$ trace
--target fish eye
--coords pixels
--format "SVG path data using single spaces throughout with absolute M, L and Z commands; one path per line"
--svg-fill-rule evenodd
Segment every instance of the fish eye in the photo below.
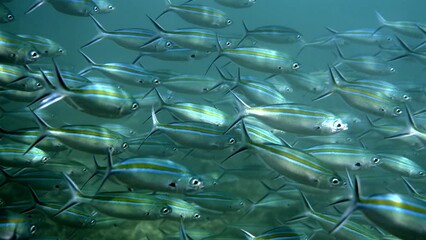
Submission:
M 231 145 L 235 143 L 235 139 L 234 138 L 230 138 L 228 142 L 230 143 L 228 144 L 232 144 Z
M 387 37 L 388 42 L 389 41 L 392 41 L 392 38 L 391 37 Z
M 166 47 L 170 48 L 174 45 L 169 41 L 167 41 L 166 43 Z
M 42 159 L 42 163 L 46 163 L 49 159 L 48 157 L 44 156 Z
M 138 103 L 133 103 L 132 106 L 133 111 L 134 110 L 138 109 L 138 105 L 139 107 Z
M 170 213 L 170 209 L 168 207 L 164 207 L 161 209 L 161 213 L 164 215 L 166 215 Z
M 158 79 L 154 79 L 153 82 L 154 84 L 158 85 L 160 82 L 160 80 Z
M 418 175 L 423 176 L 424 174 L 424 172 L 423 171 L 419 171 L 418 174 Z
M 380 158 L 375 157 L 371 160 L 373 160 L 373 163 L 378 164 L 380 162 Z
M 35 225 L 32 225 L 30 228 L 30 232 L 33 236 L 35 234 L 37 229 Z
M 208 90 L 208 88 L 203 88 L 202 90 L 203 92 L 207 92 Z
M 83 168 L 82 171 L 85 172 L 87 171 L 87 168 Z
M 226 43 L 226 46 L 231 46 L 232 44 L 232 42 L 230 41 L 226 41 L 225 45 Z
M 176 184 L 177 183 L 173 182 L 169 184 L 170 187 L 175 188 L 176 188 Z
M 111 5 L 109 5 L 108 8 L 110 10 L 114 10 L 114 7 Z
M 15 58 L 16 56 L 16 54 L 12 53 L 10 55 L 11 58 Z
M 239 204 L 240 206 L 244 206 L 245 205 L 243 201 L 242 200 Z
M 95 219 L 91 219 L 89 223 L 91 224 L 89 225 L 95 225 L 96 224 L 96 220 Z
M 407 95 L 405 94 L 401 97 L 403 97 L 403 99 L 407 100 L 411 98 Z
M 361 163 L 358 162 L 354 164 L 356 167 L 361 167 Z
M 380 108 L 380 111 L 385 112 L 385 109 L 384 108 Z
M 198 219 L 202 216 L 200 214 L 196 213 L 193 215 L 194 219 Z
M 122 144 L 122 148 L 125 149 L 129 148 L 128 147 L 128 144 L 126 142 Z
M 36 87 L 42 87 L 42 84 L 39 82 L 37 82 L 36 85 Z
M 390 70 L 390 72 L 395 72 L 396 71 L 395 68 L 391 67 Z
M 283 69 L 282 66 L 278 66 L 277 68 L 278 70 L 282 70 Z
M 96 6 L 93 7 L 94 12 L 98 12 L 99 8 Z
M 39 58 L 39 54 L 35 51 L 31 51 L 30 54 L 31 57 L 35 59 L 35 58 Z
M 301 35 L 297 35 L 296 37 L 297 39 L 301 39 Z
M 229 19 L 226 21 L 227 25 L 231 25 L 232 24 L 232 20 Z
M 12 14 L 8 14 L 7 16 L 8 20 L 13 20 L 14 18 L 14 16 Z
M 292 69 L 295 70 L 299 69 L 300 67 L 301 66 L 297 63 L 293 63 L 292 65 Z
M 331 179 L 331 183 L 334 185 L 336 185 L 340 184 L 340 180 L 339 179 L 334 177 L 334 178 Z
M 396 108 L 394 112 L 395 112 L 396 115 L 398 115 L 402 114 L 402 110 L 400 108 Z
M 321 129 L 321 127 L 319 126 L 315 126 L 316 131 L 317 130 Z
M 191 54 L 190 57 L 191 58 L 195 58 L 197 56 L 195 54 Z
M 191 184 L 195 186 L 199 186 L 201 183 L 202 182 L 198 179 L 195 178 L 191 180 Z
M 65 51 L 61 48 L 59 48 L 58 51 L 59 53 L 63 53 Z

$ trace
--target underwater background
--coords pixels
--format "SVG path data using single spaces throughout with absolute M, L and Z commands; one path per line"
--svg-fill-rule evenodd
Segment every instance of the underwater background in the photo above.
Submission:
M 228 27 L 208 28 L 188 21 L 172 10 L 156 20 L 166 31 L 182 28 L 209 29 L 233 44 L 226 48 L 222 41 L 209 50 L 192 49 L 197 55 L 196 59 L 173 61 L 143 55 L 137 64 L 151 76 L 157 76 L 161 83 L 140 87 L 116 78 L 108 78 L 95 68 L 83 73 L 93 83 L 108 84 L 124 91 L 138 104 L 138 108 L 127 115 L 106 117 L 89 106 L 79 107 L 63 99 L 52 101 L 49 94 L 41 94 L 29 100 L 19 101 L 2 94 L 2 90 L 13 89 L 10 85 L 1 85 L 1 145 L 15 143 L 9 135 L 21 129 L 44 127 L 28 109 L 32 109 L 50 128 L 83 125 L 99 126 L 109 124 L 106 128 L 113 131 L 118 125 L 129 146 L 112 155 L 112 176 L 117 163 L 135 158 L 166 159 L 181 166 L 202 182 L 202 187 L 192 191 L 163 191 L 154 184 L 152 188 L 132 187 L 130 177 L 109 177 L 99 191 L 108 163 L 108 151 L 102 154 L 85 151 L 68 144 L 65 151 L 45 150 L 50 159 L 41 167 L 29 168 L 4 164 L 0 155 L 0 166 L 3 170 L 3 183 L 0 188 L 1 207 L 0 218 L 10 225 L 0 226 L 0 239 L 291 239 L 426 239 L 426 179 L 425 170 L 426 114 L 421 111 L 425 109 L 426 95 L 424 42 L 426 34 L 425 2 L 409 0 L 336 1 L 332 0 L 310 1 L 258 0 L 248 7 L 231 8 L 212 0 L 195 0 L 187 3 L 173 0 L 172 5 L 199 4 L 224 11 L 232 22 Z M 20 0 L 0 1 L 13 13 L 14 21 L 0 25 L 0 32 L 43 36 L 59 44 L 67 52 L 54 58 L 41 56 L 36 62 L 16 65 L 28 66 L 21 71 L 51 71 L 54 79 L 50 85 L 40 74 L 37 79 L 47 93 L 64 94 L 68 91 L 79 94 L 59 87 L 58 72 L 77 73 L 93 65 L 82 56 L 81 51 L 97 64 L 110 63 L 132 64 L 141 52 L 122 47 L 107 38 L 80 49 L 100 33 L 90 16 L 72 16 L 55 10 L 49 0 L 29 14 L 24 13 L 36 2 Z M 169 207 L 171 212 L 183 212 L 179 217 L 158 216 L 147 219 L 118 218 L 101 210 L 90 200 L 100 192 L 138 193 L 157 196 L 158 205 L 176 199 Z M 105 14 L 94 13 L 93 17 L 108 31 L 127 28 L 140 28 L 154 30 L 153 40 L 160 33 L 147 16 L 154 19 L 167 9 L 168 1 L 140 0 L 109 0 L 115 9 Z M 152 109 L 159 110 L 156 114 L 161 129 L 178 122 L 195 129 L 194 117 L 205 124 L 212 113 L 208 112 L 201 116 L 174 109 L 172 105 L 182 102 L 208 106 L 225 114 L 225 123 L 209 126 L 225 136 L 232 136 L 235 143 L 228 145 L 230 138 L 226 137 L 226 147 L 208 144 L 209 138 L 202 134 L 189 140 L 163 129 L 148 137 L 153 130 Z M 341 120 L 342 128 L 332 132 L 312 134 L 314 127 L 304 123 L 302 111 L 292 122 L 303 130 L 281 129 L 274 123 L 286 120 L 268 118 L 267 105 L 295 103 L 312 108 Z M 271 25 L 284 27 L 301 35 L 301 40 L 279 43 L 260 40 L 250 34 L 238 45 L 245 33 L 243 20 L 249 30 Z M 380 115 L 370 99 L 347 94 L 342 90 L 345 83 L 357 90 L 370 89 L 372 95 L 390 102 L 402 112 L 392 116 Z M 313 162 L 339 176 L 339 187 L 314 187 L 305 168 Z M 57 220 L 64 212 L 55 217 L 60 208 L 48 212 L 34 205 L 34 195 L 35 191 L 36 205 L 52 202 L 64 207 L 72 195 L 79 202 L 78 209 L 84 212 L 84 218 Z M 195 91 L 185 89 L 185 82 L 169 88 L 166 84 L 174 76 L 186 76 L 211 77 L 219 84 L 204 91 L 203 84 Z M 261 55 L 228 57 L 226 51 L 234 48 L 252 48 L 277 51 L 276 55 L 255 67 Z M 389 36 L 391 43 L 386 46 L 377 42 L 359 43 L 354 35 L 340 36 L 343 32 L 356 29 L 371 29 L 371 38 L 378 34 Z M 311 148 L 319 146 L 348 146 L 358 149 L 363 156 L 349 154 L 339 157 L 339 150 L 328 154 L 324 164 Z M 19 173 L 42 171 L 49 176 L 59 176 L 46 187 L 38 187 L 36 181 L 20 182 Z M 269 71 L 268 65 L 274 65 L 279 52 L 288 54 L 291 64 L 298 63 L 300 68 L 279 72 Z M 268 86 L 285 101 L 278 102 L 261 88 L 253 90 L 238 84 L 239 73 L 248 79 Z M 35 234 L 17 234 L 23 226 L 10 224 L 8 216 L 12 212 L 25 217 L 23 229 L 36 226 Z M 391 74 L 369 69 L 370 59 L 365 56 L 375 56 L 393 69 Z M 352 213 L 350 219 L 334 233 L 330 233 L 348 209 L 356 203 L 360 209 Z M 362 209 L 360 202 L 370 200 L 379 194 L 389 201 L 388 210 L 378 202 Z M 70 177 L 86 196 L 69 194 L 69 183 L 62 173 Z M 169 178 L 151 173 L 140 177 L 166 184 Z M 215 197 L 199 203 L 191 197 L 201 193 L 214 193 Z M 312 82 L 298 84 L 299 79 L 290 75 L 304 73 L 311 76 Z M 408 21 L 398 25 L 386 26 L 378 20 L 377 12 L 388 21 Z M 305 160 L 298 163 L 304 166 L 287 166 L 285 162 L 295 158 Z M 51 161 L 71 164 L 65 168 L 48 166 Z M 417 33 L 414 37 L 403 32 L 407 25 Z M 375 81 L 394 85 L 379 85 L 374 91 L 369 88 Z M 401 210 L 397 202 L 405 206 L 417 206 L 415 210 Z M 266 131 L 262 133 L 249 130 L 250 124 Z M 362 188 L 361 198 L 357 200 L 353 192 Z M 356 80 L 369 80 L 367 85 L 355 85 Z M 216 66 L 232 81 L 224 80 Z M 371 155 L 380 162 L 369 163 Z M 368 163 L 359 167 L 358 158 Z M 27 111 L 26 117 L 14 113 Z M 172 47 L 181 47 L 171 39 Z M 327 92 L 332 94 L 317 100 Z M 318 45 L 311 44 L 321 37 Z M 193 211 L 202 216 L 194 218 Z M 11 64 L 0 59 L 0 64 Z M 403 94 L 408 99 L 398 100 Z M 0 71 L 0 79 L 6 74 Z

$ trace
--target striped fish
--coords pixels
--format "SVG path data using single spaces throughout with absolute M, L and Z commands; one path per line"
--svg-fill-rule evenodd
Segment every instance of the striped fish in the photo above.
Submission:
M 196 220 L 202 219 L 202 216 L 200 212 L 200 207 L 197 205 L 193 203 L 189 203 L 184 200 L 180 198 L 167 195 L 163 194 L 157 194 L 152 196 L 158 200 L 158 201 L 170 207 L 171 212 L 164 217 L 167 219 L 176 220 L 180 221 L 182 219 L 187 221 Z
M 202 123 L 188 122 L 179 122 L 168 124 L 163 124 L 159 122 L 155 114 L 154 109 L 152 109 L 152 115 L 153 125 L 152 129 L 149 134 L 145 137 L 141 144 L 141 146 L 148 137 L 157 132 L 161 132 L 165 134 L 171 140 L 179 145 L 192 148 L 209 149 L 222 149 L 233 146 L 236 142 L 236 138 L 229 134 L 225 134 L 220 128 L 214 127 L 209 124 Z
M 373 45 L 377 44 L 381 47 L 393 47 L 397 46 L 396 38 L 391 35 L 380 33 L 375 29 L 358 29 L 342 31 L 338 31 L 329 27 L 325 28 L 332 33 L 334 38 L 339 38 L 349 42 Z
M 333 114 L 324 110 L 308 105 L 291 103 L 275 104 L 256 107 L 252 107 L 248 105 L 232 92 L 231 92 L 237 100 L 240 110 L 235 120 L 228 130 L 232 128 L 242 119 L 248 116 L 252 116 L 273 128 L 288 132 L 305 134 L 310 135 L 330 135 L 347 130 L 347 124 L 342 122 L 342 120 Z
M 22 185 L 26 187 L 29 186 L 34 189 L 58 192 L 58 190 L 65 190 L 67 186 L 63 178 L 62 174 L 56 172 L 48 171 L 35 170 L 29 169 L 14 175 L 14 176 L 9 175 L 8 173 L 0 169 L 1 172 L 5 179 L 1 184 L 2 185 L 6 184 L 10 182 L 15 183 Z
M 160 39 L 142 48 L 141 47 L 147 42 L 155 36 L 155 31 L 150 30 L 148 29 L 134 28 L 118 29 L 113 31 L 109 31 L 105 29 L 99 21 L 92 15 L 90 15 L 96 26 L 98 33 L 93 39 L 86 44 L 81 47 L 80 49 L 88 47 L 104 39 L 108 39 L 120 46 L 127 49 L 146 52 L 161 52 L 166 50 L 172 47 L 173 45 L 171 42 L 164 39 Z
M 408 21 L 391 21 L 387 20 L 378 12 L 376 12 L 377 19 L 378 19 L 381 25 L 377 30 L 376 28 L 376 32 L 385 27 L 389 28 L 396 32 L 409 36 L 413 37 L 420 38 L 424 37 L 424 34 L 418 26 L 422 28 L 426 27 L 426 24 L 418 23 L 420 22 Z
M 301 33 L 294 29 L 285 26 L 273 25 L 258 27 L 254 29 L 250 30 L 249 29 L 243 20 L 243 25 L 245 30 L 245 34 L 242 38 L 240 42 L 242 42 L 245 38 L 250 37 L 261 41 L 279 44 L 286 44 L 299 42 L 303 41 Z
M 403 90 L 399 87 L 395 85 L 385 81 L 375 80 L 362 79 L 351 82 L 355 85 L 358 85 L 362 87 L 367 88 L 374 90 L 379 91 L 386 96 L 398 102 L 406 102 L 411 100 L 411 98 L 408 93 Z
M 93 70 L 97 70 L 109 78 L 116 80 L 123 83 L 135 86 L 151 88 L 156 86 L 160 81 L 158 77 L 153 75 L 141 66 L 135 64 L 115 63 L 110 63 L 98 64 L 96 63 L 84 53 L 81 50 L 80 52 L 83 56 L 92 66 L 85 68 L 78 73 L 81 75 L 85 75 Z
M 247 8 L 253 6 L 256 2 L 256 0 L 215 0 L 215 2 L 224 6 L 235 8 Z
M 111 163 L 112 159 L 113 158 L 109 157 L 108 169 L 103 179 L 103 183 L 109 176 L 113 176 L 125 184 L 132 188 L 141 189 L 150 189 L 154 191 L 169 192 L 176 192 L 183 193 L 199 191 L 205 187 L 203 181 L 184 166 L 167 159 L 141 158 L 130 158 L 115 164 Z
M 216 50 L 218 46 L 217 40 L 218 36 L 214 31 L 206 29 L 192 28 L 183 28 L 175 30 L 167 30 L 163 28 L 160 24 L 148 16 L 148 17 L 158 31 L 158 36 L 153 38 L 149 41 L 145 43 L 142 47 L 143 48 L 147 46 L 161 37 L 167 39 L 181 47 L 187 48 L 195 50 L 212 52 Z
M 386 117 L 388 118 L 400 116 L 403 112 L 396 101 L 377 91 L 372 89 L 353 84 L 344 80 L 344 78 L 338 70 L 334 69 L 338 75 L 341 80 L 346 82 L 342 83 L 337 82 L 335 74 L 331 68 L 328 68 L 333 81 L 332 82 L 333 84 L 330 90 L 318 97 L 313 100 L 316 101 L 324 98 L 336 92 L 350 105 L 362 111 L 376 115 L 382 117 Z
M 37 60 L 40 56 L 39 52 L 37 52 L 35 47 L 30 43 L 24 39 L 14 34 L 4 31 L 0 31 L 0 58 L 1 62 L 15 64 L 26 64 L 31 63 Z
M 56 90 L 36 101 L 42 102 L 36 109 L 40 110 L 49 106 L 52 104 L 65 98 L 72 106 L 83 112 L 100 117 L 111 118 L 121 118 L 135 112 L 138 108 L 138 104 L 132 96 L 124 90 L 113 85 L 107 84 L 89 84 L 76 88 L 69 88 L 66 84 L 59 68 L 55 61 L 55 72 L 59 84 L 57 89 L 51 82 L 50 84 L 48 77 L 44 75 L 44 72 L 42 71 L 43 76 L 48 83 Z
M 50 39 L 41 36 L 35 35 L 31 35 L 20 34 L 16 35 L 22 38 L 34 46 L 37 52 L 39 52 L 42 57 L 50 57 L 50 58 L 62 56 L 62 55 L 66 54 L 66 50 L 59 44 Z
M 402 177 L 404 183 L 413 196 L 418 199 L 422 201 L 426 202 L 426 195 L 422 195 L 409 183 L 406 179 Z
M 71 148 L 82 151 L 95 154 L 105 154 L 110 149 L 112 149 L 113 153 L 117 154 L 122 152 L 128 148 L 127 138 L 118 133 L 105 128 L 93 125 L 67 125 L 59 128 L 50 126 L 35 114 L 34 115 L 36 120 L 40 128 L 41 133 L 38 137 L 27 150 L 27 152 L 48 136 L 54 137 L 65 145 Z
M 70 1 L 66 0 L 42 0 L 38 1 L 25 12 L 25 14 L 28 14 L 32 12 L 38 8 L 46 3 L 47 3 L 51 4 L 54 9 L 62 13 L 74 16 L 89 16 L 90 14 L 94 14 L 99 12 L 99 7 L 91 0 L 74 0 Z
M 205 105 L 197 104 L 186 102 L 167 103 L 156 89 L 155 90 L 160 101 L 160 108 L 156 112 L 157 114 L 160 110 L 164 109 L 171 113 L 173 116 L 182 121 L 195 122 L 200 122 L 210 124 L 215 126 L 220 127 L 227 125 L 229 117 L 228 114 L 216 108 Z
M 22 168 L 29 167 L 35 167 L 40 166 L 44 164 L 49 160 L 49 156 L 42 150 L 38 148 L 33 148 L 29 151 L 26 151 L 28 145 L 22 144 L 1 144 L 0 149 L 0 166 L 18 167 Z
M 193 202 L 197 204 L 202 207 L 213 210 L 223 212 L 237 212 L 245 208 L 249 203 L 249 202 L 237 196 L 236 196 L 222 192 L 201 192 L 193 194 L 185 194 L 184 200 L 189 202 Z
M 13 212 L 8 210 L 0 209 L 0 239 L 29 239 L 35 234 L 37 230 L 36 226 L 31 224 L 28 218 L 24 215 Z
M 35 91 L 39 90 L 44 87 L 43 81 L 34 78 L 31 72 L 30 72 L 23 67 L 14 65 L 4 64 L 0 64 L 0 86 L 9 89 L 13 89 L 25 91 Z
M 386 61 L 375 56 L 360 56 L 349 58 L 345 57 L 339 47 L 336 45 L 337 50 L 339 58 L 339 61 L 336 66 L 337 67 L 343 64 L 348 66 L 356 71 L 362 72 L 367 74 L 378 75 L 388 75 L 392 74 L 396 72 L 396 68 L 392 66 Z
M 347 221 L 339 228 L 340 229 L 331 236 L 333 236 L 338 239 L 347 240 L 367 240 L 365 239 L 377 240 L 381 239 L 380 236 L 373 232 L 369 229 L 353 221 Z M 314 210 L 303 193 L 301 193 L 304 204 L 307 211 L 305 215 L 311 218 L 316 220 L 325 231 L 330 231 L 336 224 L 339 220 L 339 217 L 334 216 L 320 213 Z
M 135 220 L 154 220 L 162 218 L 173 212 L 167 204 L 160 201 L 155 196 L 143 194 L 123 192 L 109 192 L 99 193 L 93 196 L 90 196 L 80 191 L 77 185 L 66 175 L 64 175 L 67 181 L 72 197 L 54 216 L 57 216 L 77 204 L 84 203 L 88 204 L 100 212 L 109 216 L 120 218 Z
M 426 220 L 426 202 L 417 199 L 402 195 L 393 193 L 379 194 L 375 194 L 368 197 L 362 197 L 358 177 L 356 177 L 354 192 L 355 196 L 352 202 L 339 221 L 331 231 L 333 233 L 339 230 L 347 219 L 356 209 L 360 209 L 367 218 L 379 227 L 392 234 L 403 239 L 422 239 L 426 238 L 426 225 L 424 224 Z
M 383 162 L 379 155 L 369 150 L 362 148 L 350 145 L 334 144 L 326 144 L 324 145 L 319 145 L 305 149 L 305 151 L 320 160 L 324 165 L 329 167 L 337 171 L 344 171 L 345 169 L 352 170 L 365 170 L 377 166 Z
M 176 5 L 172 4 L 170 0 L 166 0 L 167 9 L 160 14 L 157 19 L 166 13 L 171 11 L 176 13 L 183 19 L 190 23 L 205 27 L 214 28 L 223 28 L 229 26 L 233 23 L 232 20 L 227 17 L 226 13 L 218 9 L 202 5 L 183 3 L 185 4 Z
M 421 166 L 414 161 L 406 157 L 392 154 L 384 153 L 380 153 L 378 154 L 381 159 L 381 167 L 387 170 L 401 175 L 407 177 L 415 179 L 418 178 L 422 179 L 426 178 L 426 170 Z
M 210 76 L 196 75 L 181 74 L 170 77 L 161 81 L 160 86 L 162 86 L 169 90 L 176 92 L 182 93 L 195 94 L 203 94 L 214 91 L 219 91 L 221 90 L 220 86 L 224 85 L 224 81 L 219 78 L 209 77 Z

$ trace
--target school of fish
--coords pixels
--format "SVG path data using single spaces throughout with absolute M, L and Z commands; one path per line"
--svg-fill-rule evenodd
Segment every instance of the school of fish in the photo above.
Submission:
M 237 239 L 335 239 L 351 240 L 392 239 L 425 240 L 426 236 L 426 83 L 423 78 L 416 83 L 390 78 L 406 65 L 421 70 L 426 63 L 426 22 L 392 18 L 376 11 L 377 25 L 339 30 L 324 25 L 324 36 L 309 40 L 298 30 L 291 27 L 292 22 L 254 25 L 250 15 L 238 23 L 230 12 L 242 12 L 256 8 L 262 0 L 164 0 L 163 12 L 152 11 L 148 8 L 138 9 L 150 25 L 115 29 L 102 23 L 119 10 L 111 0 L 40 0 L 11 6 L 19 0 L 0 0 L 0 240 L 37 239 Z M 13 23 L 30 24 L 25 18 L 42 9 L 60 16 L 84 20 L 98 32 L 90 39 L 72 38 L 86 43 L 75 49 L 57 42 L 54 37 L 22 32 L 17 28 L 3 27 Z M 95 61 L 91 53 L 107 41 L 114 48 L 132 52 L 127 61 L 117 60 L 112 54 Z M 310 71 L 309 52 L 332 53 L 331 61 L 324 57 L 321 70 Z M 241 26 L 239 34 L 229 34 L 226 29 L 236 25 Z M 78 64 L 69 58 L 69 54 L 79 54 Z M 173 69 L 174 64 L 184 64 L 180 72 Z M 151 58 L 160 63 L 152 67 L 148 63 Z M 174 21 L 182 27 L 175 28 L 167 21 Z M 44 27 L 34 24 L 33 33 Z

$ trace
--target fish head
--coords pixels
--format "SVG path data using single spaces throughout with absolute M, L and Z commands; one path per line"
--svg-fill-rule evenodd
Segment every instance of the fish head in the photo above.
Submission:
M 348 124 L 344 122 L 339 118 L 329 118 L 324 121 L 318 126 L 315 126 L 315 129 L 319 131 L 317 132 L 321 135 L 328 135 L 344 131 L 348 130 Z
M 10 13 L 5 14 L 1 20 L 0 21 L 0 22 L 4 23 L 8 23 L 14 21 L 14 16 L 13 14 L 9 12 Z
M 426 178 L 426 170 L 420 167 L 415 167 L 411 169 L 410 168 L 409 174 L 408 174 L 410 178 L 413 178 L 422 179 Z
M 367 165 L 369 165 L 366 167 L 373 167 L 377 166 L 382 163 L 382 161 L 381 157 L 377 155 L 373 155 L 370 159 Z
M 17 51 L 12 53 L 9 55 L 11 60 L 15 63 L 30 63 L 34 62 L 40 58 L 40 56 L 39 52 L 34 49 L 33 49 L 22 48 Z
M 328 189 L 332 188 L 336 188 L 340 187 L 344 185 L 344 182 L 342 178 L 336 173 L 335 173 L 331 175 L 328 175 L 330 174 L 318 176 L 312 179 L 314 183 L 312 184 L 316 187 L 319 188 Z
M 177 182 L 175 186 L 177 187 L 175 188 L 177 192 L 182 192 L 186 193 L 191 192 L 196 192 L 201 190 L 204 189 L 204 181 L 200 178 L 196 176 L 185 176 L 177 181 Z

